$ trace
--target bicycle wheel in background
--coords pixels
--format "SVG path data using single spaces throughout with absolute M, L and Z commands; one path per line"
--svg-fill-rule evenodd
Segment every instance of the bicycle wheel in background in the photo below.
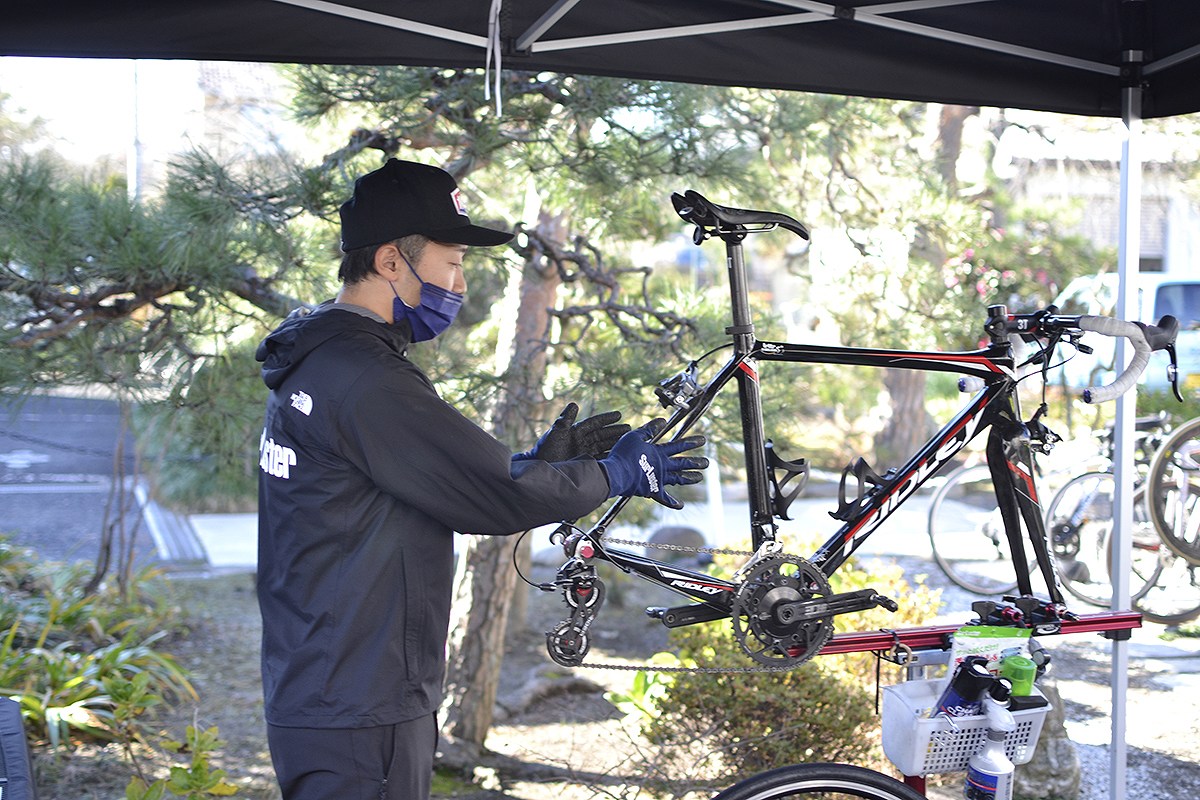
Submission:
M 1161 564 L 1158 577 L 1140 593 L 1132 598 L 1134 607 L 1150 620 L 1165 625 L 1178 625 L 1200 617 L 1200 567 L 1180 557 L 1164 546 L 1158 551 Z
M 1057 492 L 1046 511 L 1046 525 L 1061 582 L 1070 594 L 1087 603 L 1106 608 L 1111 605 L 1112 589 L 1110 577 L 1115 483 L 1112 472 L 1094 471 L 1075 476 Z M 1144 490 L 1137 488 L 1134 498 L 1133 554 L 1130 587 L 1131 598 L 1140 597 L 1159 576 L 1161 546 L 1153 526 L 1148 520 L 1144 500 Z
M 928 519 L 928 530 L 934 560 L 951 581 L 970 592 L 986 596 L 1010 594 L 1017 586 L 1016 574 L 988 466 L 983 464 L 958 469 L 950 474 L 931 500 Z M 1027 562 L 1032 570 L 1036 562 L 1031 559 Z M 1026 556 L 1032 555 L 1026 545 Z
M 1047 510 L 1047 528 L 1055 555 L 1060 581 L 1069 593 L 1085 602 L 1105 608 L 1111 607 L 1112 591 L 1111 581 L 1114 477 L 1108 472 L 1090 472 L 1073 478 L 1055 496 Z M 1164 547 L 1149 516 L 1144 487 L 1136 487 L 1133 501 L 1133 527 L 1130 582 L 1131 604 L 1149 620 L 1162 624 L 1179 624 L 1200 616 L 1200 576 L 1196 567 Z
M 713 800 L 786 800 L 790 798 L 808 798 L 828 800 L 840 800 L 844 798 L 861 798 L 865 800 L 923 800 L 923 796 L 907 785 L 883 774 L 864 768 L 851 765 L 831 763 L 814 763 L 786 766 L 755 775 L 742 781 L 717 795 Z
M 1148 483 L 1150 495 L 1155 501 L 1150 508 L 1151 517 L 1165 545 L 1173 552 L 1193 565 L 1200 565 L 1200 469 L 1200 418 L 1195 418 L 1176 428 L 1156 452 L 1150 464 Z

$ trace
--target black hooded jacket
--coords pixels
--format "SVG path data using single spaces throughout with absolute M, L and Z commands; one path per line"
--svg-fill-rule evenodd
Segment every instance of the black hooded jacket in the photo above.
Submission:
M 407 326 L 391 326 L 342 307 L 327 303 L 308 315 L 290 317 L 262 342 L 256 355 L 270 391 L 260 447 L 258 595 L 263 621 L 262 661 L 267 722 L 278 726 L 325 728 L 394 724 L 432 713 L 440 703 L 453 574 L 453 531 L 487 534 L 508 534 L 561 519 L 583 517 L 607 499 L 608 484 L 601 466 L 590 458 L 555 464 L 534 460 L 512 461 L 509 450 L 442 400 L 424 374 L 406 358 Z

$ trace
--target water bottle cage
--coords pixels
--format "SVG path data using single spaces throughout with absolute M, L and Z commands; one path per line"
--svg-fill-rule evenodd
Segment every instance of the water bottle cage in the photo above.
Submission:
M 773 442 L 768 440 L 765 446 L 770 483 L 770 499 L 774 516 L 782 520 L 792 520 L 787 514 L 790 506 L 806 487 L 809 477 L 809 466 L 806 458 L 801 458 L 791 461 L 786 461 L 780 457 L 774 448 Z
M 854 518 L 865 499 L 874 494 L 893 472 L 890 469 L 888 475 L 880 476 L 870 467 L 861 456 L 855 458 L 843 471 L 839 485 L 839 509 L 829 512 L 830 516 L 840 521 L 849 521 Z M 850 476 L 854 476 L 857 481 L 857 494 L 853 502 L 847 498 L 847 481 Z

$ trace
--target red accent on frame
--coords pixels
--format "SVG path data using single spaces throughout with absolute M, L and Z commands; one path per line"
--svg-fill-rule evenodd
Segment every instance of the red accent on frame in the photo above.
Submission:
M 1002 369 L 986 356 L 933 353 L 897 353 L 891 354 L 893 358 L 927 361 L 941 361 L 962 362 L 983 365 L 993 372 L 1002 372 Z
M 888 498 L 906 484 L 907 480 L 921 470 L 928 461 L 922 461 L 894 485 L 892 492 L 883 498 L 879 507 L 883 508 Z M 958 434 L 977 414 L 964 416 L 959 424 L 947 433 L 938 444 L 938 448 Z M 842 544 L 850 541 L 856 536 L 858 532 L 873 517 L 865 517 L 843 537 Z M 1031 496 L 1037 499 L 1036 491 L 1032 485 L 1032 478 L 1029 482 Z
M 1015 474 L 1018 479 L 1022 481 L 1028 492 L 1029 497 L 1038 502 L 1036 487 L 1032 475 L 1018 468 L 1010 462 L 1008 465 L 1011 472 Z

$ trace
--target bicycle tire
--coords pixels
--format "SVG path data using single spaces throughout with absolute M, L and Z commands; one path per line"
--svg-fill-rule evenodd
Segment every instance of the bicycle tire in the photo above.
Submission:
M 1063 586 L 1071 595 L 1089 604 L 1106 608 L 1111 606 L 1112 596 L 1111 578 L 1113 517 L 1115 482 L 1112 472 L 1097 470 L 1075 476 L 1058 490 L 1046 511 L 1046 528 L 1055 557 L 1056 571 Z M 1146 514 L 1143 488 L 1135 489 L 1133 555 L 1130 584 L 1131 598 L 1140 598 L 1158 578 L 1161 568 L 1158 555 L 1160 544 L 1156 533 Z
M 1200 617 L 1200 568 L 1177 555 L 1164 546 L 1160 550 L 1159 556 L 1162 562 L 1158 578 L 1133 600 L 1133 605 L 1146 619 L 1165 625 L 1179 625 Z
M 1150 496 L 1155 500 L 1150 507 L 1150 515 L 1165 546 L 1193 565 L 1200 565 L 1200 417 L 1181 424 L 1166 438 L 1151 460 L 1148 481 Z
M 785 766 L 752 776 L 721 792 L 712 800 L 787 800 L 791 798 L 811 798 L 815 800 L 839 800 L 843 798 L 859 798 L 863 800 L 923 800 L 923 795 L 901 782 L 884 774 L 853 765 L 834 763 L 814 763 Z
M 1060 582 L 1071 595 L 1090 604 L 1106 608 L 1111 606 L 1112 591 L 1111 586 L 1114 477 L 1111 473 L 1099 471 L 1076 476 L 1058 491 L 1047 510 L 1047 529 L 1054 552 Z M 1130 583 L 1131 605 L 1150 621 L 1167 625 L 1181 624 L 1200 616 L 1200 570 L 1164 546 L 1149 516 L 1144 487 L 1135 487 Z M 1089 497 L 1087 507 L 1080 507 L 1081 497 Z M 1071 522 L 1072 514 L 1080 516 Z
M 949 580 L 967 591 L 984 596 L 1008 595 L 1017 588 L 1016 574 L 996 499 L 989 467 L 984 464 L 960 468 L 950 474 L 931 499 L 928 515 L 928 533 L 934 560 Z M 1028 560 L 1031 570 L 1036 562 Z

